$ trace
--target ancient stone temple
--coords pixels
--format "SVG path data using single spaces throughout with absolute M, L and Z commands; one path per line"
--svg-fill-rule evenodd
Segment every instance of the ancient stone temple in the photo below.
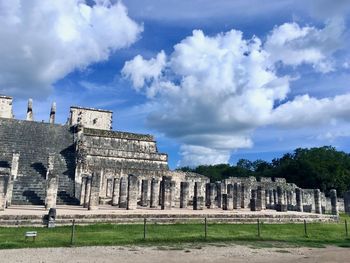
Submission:
M 57 204 L 79 204 L 82 182 L 85 192 L 86 182 L 81 178 L 88 177 L 97 172 L 101 174 L 99 196 L 102 202 L 112 200 L 115 179 L 126 178 L 129 174 L 133 174 L 143 179 L 151 180 L 153 178 L 161 179 L 168 170 L 167 155 L 158 152 L 156 142 L 152 135 L 139 134 L 124 132 L 112 131 L 112 112 L 104 110 L 76 107 L 71 107 L 70 115 L 68 123 L 63 125 L 54 123 L 56 107 L 54 103 L 47 123 L 34 121 L 35 117 L 32 100 L 28 101 L 27 120 L 20 120 L 14 119 L 12 111 L 12 98 L 7 96 L 0 96 L 0 174 L 11 176 L 8 185 L 10 189 L 7 193 L 8 204 L 44 204 L 49 186 L 54 182 L 53 176 L 57 176 Z
M 193 173 L 174 171 L 169 171 L 167 154 L 158 152 L 156 139 L 151 135 L 117 131 L 112 131 L 112 111 L 78 107 L 71 107 L 67 124 L 55 124 L 56 105 L 54 102 L 48 116 L 48 122 L 36 122 L 33 100 L 29 100 L 26 120 L 14 119 L 12 108 L 12 97 L 0 96 L 0 211 L 12 205 L 45 205 L 46 209 L 55 208 L 56 205 L 79 205 L 90 210 L 96 210 L 102 205 L 131 210 L 142 208 L 170 210 L 174 208 L 195 210 L 216 209 L 241 211 L 245 209 L 252 211 L 275 210 L 281 212 L 294 211 L 322 214 L 326 212 L 337 214 L 344 206 L 333 189 L 328 197 L 318 189 L 302 189 L 294 184 L 288 183 L 282 178 L 261 178 L 258 182 L 255 177 L 242 178 L 232 177 L 219 182 L 212 182 L 205 176 Z M 350 207 L 350 197 L 346 201 L 346 208 Z

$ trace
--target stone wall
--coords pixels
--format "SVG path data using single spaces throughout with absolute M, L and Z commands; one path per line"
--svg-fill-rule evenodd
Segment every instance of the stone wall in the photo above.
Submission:
M 112 128 L 112 113 L 113 112 L 104 110 L 87 108 L 79 107 L 71 107 L 70 110 L 70 115 L 69 124 L 72 126 L 77 125 L 81 125 L 87 128 L 90 128 L 106 130 L 111 130 Z
M 4 96 L 0 96 L 0 118 L 13 118 L 12 105 L 12 97 Z
M 153 136 L 123 132 L 102 130 L 86 128 L 82 128 L 78 133 L 77 145 L 78 163 L 76 173 L 76 189 L 80 189 L 81 177 L 85 174 L 89 174 L 96 169 L 102 172 L 100 197 L 110 199 L 111 188 L 112 186 L 111 180 L 115 178 L 119 178 L 133 174 L 138 176 L 139 180 L 146 179 L 150 181 L 153 178 L 160 179 L 168 170 L 167 154 L 159 153 Z M 77 196 L 80 196 L 80 190 L 77 190 Z M 141 190 L 141 183 L 138 188 Z

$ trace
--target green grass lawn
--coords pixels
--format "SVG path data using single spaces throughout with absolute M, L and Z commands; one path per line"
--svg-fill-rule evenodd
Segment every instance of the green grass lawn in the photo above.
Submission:
M 207 234 L 207 238 L 205 238 L 205 228 L 203 223 L 196 222 L 184 224 L 160 224 L 148 223 L 146 229 L 146 239 L 143 238 L 144 232 L 144 228 L 143 224 L 98 224 L 86 226 L 75 226 L 75 231 L 74 246 L 113 245 L 174 245 L 186 243 L 200 244 L 205 243 L 225 244 L 229 243 L 246 244 L 254 244 L 254 246 L 267 246 L 270 244 L 285 246 L 311 246 L 321 247 L 327 245 L 334 245 L 346 247 L 350 247 L 350 237 L 346 237 L 344 220 L 347 219 L 350 233 L 350 216 L 341 215 L 341 223 L 335 224 L 313 223 L 307 224 L 308 237 L 304 235 L 304 224 L 260 224 L 260 236 L 259 238 L 256 224 L 216 224 L 208 221 Z M 72 228 L 68 226 L 47 229 L 37 227 L 0 228 L 0 248 L 54 247 L 62 247 L 71 246 L 71 236 Z M 34 243 L 29 239 L 25 242 L 24 233 L 27 231 L 37 231 L 38 235 Z

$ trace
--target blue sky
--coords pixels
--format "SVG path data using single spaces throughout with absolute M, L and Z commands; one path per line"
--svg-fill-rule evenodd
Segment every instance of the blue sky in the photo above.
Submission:
M 275 1 L 242 1 L 178 0 L 71 1 L 52 1 L 51 5 L 36 0 L 24 1 L 12 1 L 0 0 L 0 21 L 3 26 L 0 30 L 0 93 L 14 96 L 14 112 L 17 118 L 24 119 L 28 97 L 34 98 L 34 119 L 48 121 L 51 101 L 57 101 L 57 122 L 65 123 L 71 105 L 101 108 L 114 111 L 113 128 L 117 130 L 155 134 L 159 151 L 168 153 L 170 167 L 227 162 L 234 163 L 241 158 L 270 160 L 298 147 L 310 147 L 334 144 L 339 150 L 349 151 L 350 95 L 349 91 L 350 75 L 349 30 L 349 1 L 314 0 L 304 1 L 279 0 Z

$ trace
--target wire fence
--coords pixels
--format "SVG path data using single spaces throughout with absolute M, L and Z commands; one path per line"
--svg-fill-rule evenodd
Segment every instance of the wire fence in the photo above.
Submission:
M 320 242 L 333 244 L 338 243 L 350 246 L 350 241 L 348 231 L 348 223 L 346 219 L 341 223 L 309 223 L 305 221 L 301 224 L 291 223 L 275 224 L 266 222 L 258 218 L 255 224 L 249 223 L 232 224 L 224 223 L 219 223 L 211 218 L 191 219 L 187 219 L 180 223 L 164 223 L 167 218 L 144 218 L 141 222 L 130 224 L 123 224 L 101 223 L 90 225 L 84 225 L 77 220 L 73 220 L 70 226 L 58 226 L 54 228 L 38 228 L 28 227 L 6 228 L 0 228 L 0 248 L 56 246 L 112 245 L 137 244 L 146 242 L 151 243 L 187 242 L 226 241 L 255 241 L 262 240 L 269 241 L 314 242 Z M 25 238 L 25 234 L 29 232 L 36 232 L 35 238 L 31 239 Z

